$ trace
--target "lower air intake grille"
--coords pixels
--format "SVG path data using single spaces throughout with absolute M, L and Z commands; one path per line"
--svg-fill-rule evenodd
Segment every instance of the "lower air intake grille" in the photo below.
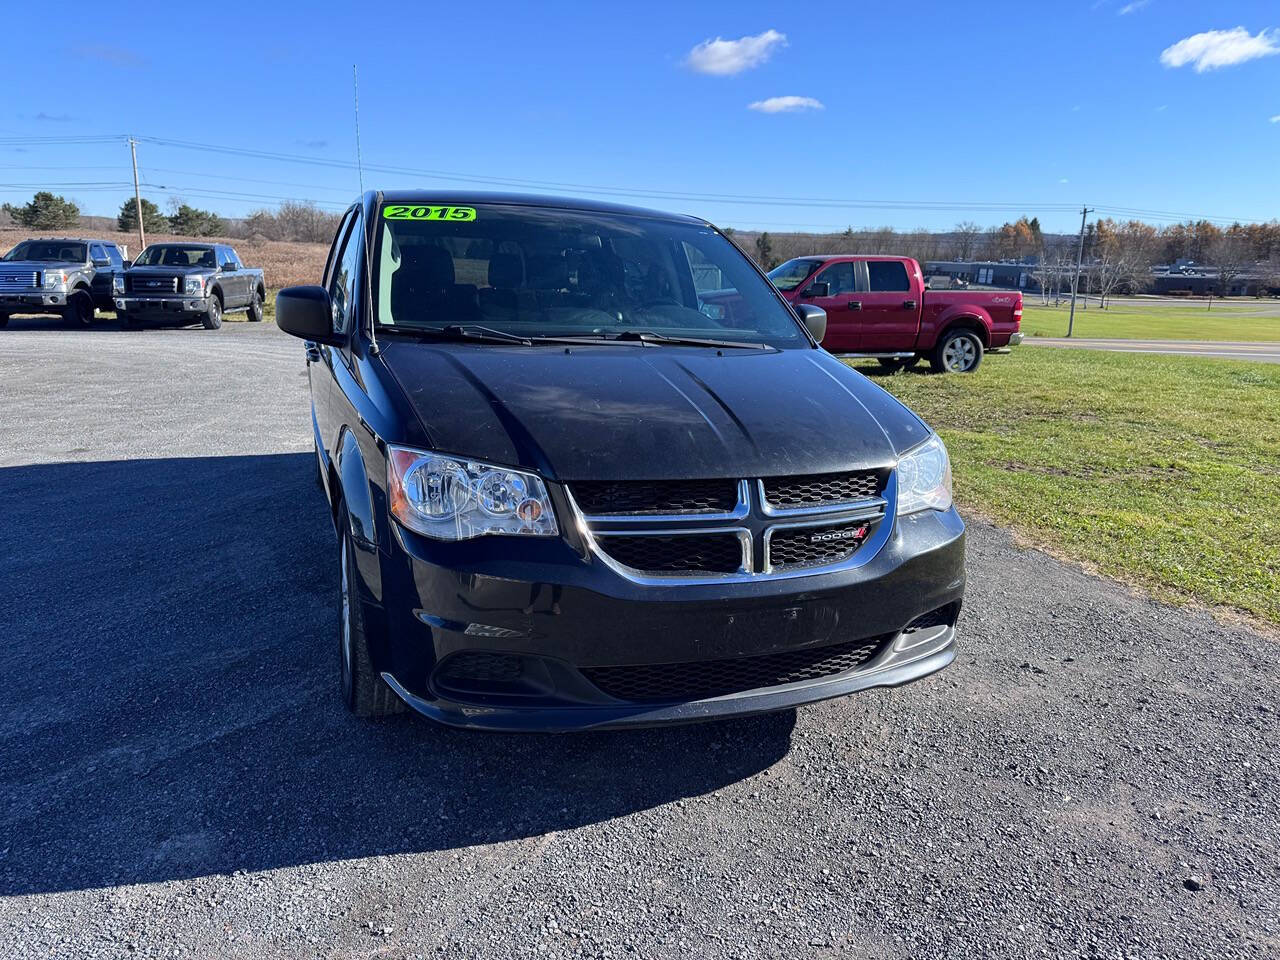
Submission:
M 769 557 L 771 566 L 775 569 L 815 566 L 841 562 L 851 557 L 867 538 L 872 526 L 866 522 L 856 522 L 837 526 L 780 528 L 774 529 L 769 542 Z
M 882 646 L 886 637 L 874 637 L 820 648 L 797 650 L 756 657 L 684 663 L 583 668 L 584 675 L 605 693 L 617 699 L 638 702 L 686 701 L 724 695 L 837 675 L 858 668 L 872 659 Z
M 451 685 L 484 684 L 519 681 L 523 672 L 521 658 L 512 655 L 481 652 L 461 652 L 448 657 L 439 667 L 436 674 L 437 681 Z
M 766 499 L 772 507 L 785 509 L 853 502 L 874 498 L 880 495 L 883 483 L 879 471 L 856 471 L 843 473 L 767 478 L 762 481 Z
M 682 535 L 604 536 L 599 538 L 600 548 L 618 562 L 637 570 L 657 574 L 720 573 L 735 573 L 741 568 L 743 560 L 741 541 L 733 534 L 713 533 Z
M 913 621 L 905 628 L 905 632 L 912 632 L 927 629 L 938 626 L 950 624 L 956 619 L 956 604 L 949 604 L 925 614 Z
M 582 511 L 589 515 L 661 514 L 692 513 L 726 513 L 733 510 L 738 501 L 738 483 L 734 480 L 680 480 L 676 481 L 641 481 L 585 482 L 572 485 L 572 492 Z

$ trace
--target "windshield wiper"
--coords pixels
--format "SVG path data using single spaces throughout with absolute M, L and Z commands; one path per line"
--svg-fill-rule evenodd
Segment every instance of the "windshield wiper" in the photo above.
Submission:
M 670 336 L 647 331 L 634 331 L 628 330 L 615 335 L 610 339 L 626 341 L 638 341 L 644 343 L 697 346 L 717 348 L 756 349 L 769 349 L 768 344 L 677 336 Z
M 380 324 L 378 328 L 378 335 L 385 335 L 491 343 L 531 345 L 537 338 L 525 337 L 482 326 L 466 325 L 447 325 L 443 327 L 404 325 Z

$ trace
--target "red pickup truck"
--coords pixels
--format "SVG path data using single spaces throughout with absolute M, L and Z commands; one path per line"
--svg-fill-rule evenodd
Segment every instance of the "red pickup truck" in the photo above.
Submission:
M 813 304 L 826 310 L 828 322 L 822 345 L 831 352 L 875 356 L 887 367 L 909 366 L 926 358 L 937 372 L 971 372 L 977 368 L 986 350 L 1020 344 L 1023 301 L 1021 292 L 926 291 L 919 262 L 906 257 L 829 255 L 796 258 L 785 262 L 767 274 L 788 302 Z

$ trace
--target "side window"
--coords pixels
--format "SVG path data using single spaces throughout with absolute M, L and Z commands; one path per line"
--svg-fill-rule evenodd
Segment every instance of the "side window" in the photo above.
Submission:
M 337 230 L 328 255 L 322 278 L 322 285 L 329 287 L 334 270 L 337 264 L 341 249 L 351 222 L 355 214 L 355 210 L 351 209 L 345 214 Z
M 357 277 L 362 244 L 361 219 L 358 210 L 354 217 L 328 287 L 332 303 L 334 333 L 346 333 L 351 330 L 357 293 Z
M 856 292 L 854 263 L 848 261 L 832 264 L 818 274 L 811 282 L 825 282 L 829 284 L 829 295 L 834 296 Z
M 227 247 L 225 249 L 228 262 L 232 264 L 234 269 L 239 270 L 242 266 L 241 262 L 233 248 Z
M 106 244 L 104 248 L 107 256 L 114 268 L 123 268 L 123 260 L 118 248 L 113 244 Z
M 90 259 L 95 262 L 107 259 L 106 252 L 101 244 L 92 244 L 90 248 Z
M 905 265 L 899 261 L 867 261 L 867 266 L 869 277 L 869 292 L 887 292 L 910 291 L 910 285 Z

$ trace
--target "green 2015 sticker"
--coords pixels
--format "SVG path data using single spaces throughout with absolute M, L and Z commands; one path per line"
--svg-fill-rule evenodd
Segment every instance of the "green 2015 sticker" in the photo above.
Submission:
M 453 206 L 389 205 L 383 207 L 384 219 L 464 222 L 476 220 L 476 209 L 471 207 Z

